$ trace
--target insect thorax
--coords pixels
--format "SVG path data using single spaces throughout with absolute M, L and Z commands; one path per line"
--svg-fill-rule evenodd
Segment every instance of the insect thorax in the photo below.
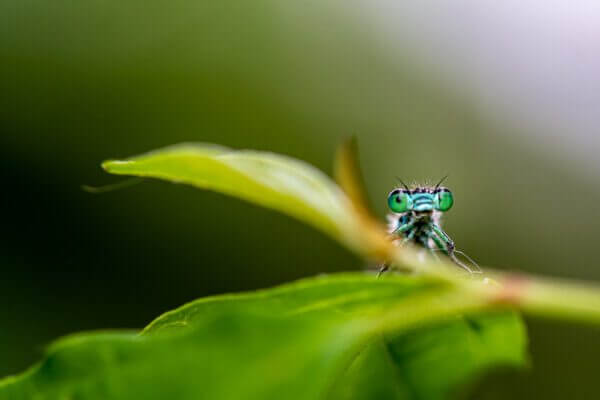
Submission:
M 402 214 L 390 213 L 387 215 L 388 225 L 388 232 L 392 234 L 392 233 L 396 232 L 395 234 L 401 237 L 406 236 L 407 232 L 403 234 L 397 231 L 399 227 L 404 225 L 414 220 L 415 220 L 415 228 L 417 231 L 421 231 L 432 224 L 434 224 L 441 227 L 441 212 L 434 211 L 431 213 L 417 214 L 413 212 L 407 212 Z

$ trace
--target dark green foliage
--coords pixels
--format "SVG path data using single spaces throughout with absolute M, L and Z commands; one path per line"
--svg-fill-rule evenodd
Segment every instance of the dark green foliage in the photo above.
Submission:
M 490 314 L 452 315 L 452 305 L 442 305 L 446 317 L 429 313 L 437 307 L 413 308 L 414 302 L 435 302 L 453 293 L 449 287 L 424 278 L 389 276 L 381 280 L 365 274 L 346 274 L 311 279 L 260 292 L 202 299 L 161 316 L 141 333 L 88 333 L 65 338 L 50 347 L 44 361 L 23 375 L 0 383 L 0 399 L 355 399 L 441 399 L 471 377 L 494 365 L 522 366 L 525 361 L 525 332 L 518 315 L 508 311 Z

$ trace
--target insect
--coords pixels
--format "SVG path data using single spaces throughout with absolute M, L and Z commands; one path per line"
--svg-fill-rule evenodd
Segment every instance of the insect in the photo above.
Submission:
M 441 215 L 451 209 L 454 203 L 453 193 L 447 188 L 440 186 L 446 178 L 445 176 L 436 186 L 417 186 L 410 188 L 399 179 L 402 186 L 391 191 L 387 200 L 391 212 L 388 216 L 389 224 L 389 232 L 395 243 L 402 245 L 411 242 L 424 248 L 437 258 L 436 251 L 440 251 L 446 255 L 456 264 L 470 273 L 480 272 L 479 266 L 465 254 L 455 249 L 454 241 L 441 229 Z M 472 269 L 457 258 L 456 254 L 460 254 L 470 261 L 476 269 Z M 389 269 L 389 264 L 385 264 L 380 268 L 379 275 Z

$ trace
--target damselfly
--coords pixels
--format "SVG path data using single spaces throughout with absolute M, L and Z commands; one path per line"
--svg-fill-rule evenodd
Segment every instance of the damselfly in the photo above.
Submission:
M 439 251 L 445 254 L 456 264 L 471 273 L 481 272 L 476 263 L 465 254 L 455 249 L 455 245 L 453 241 L 444 231 L 441 227 L 441 216 L 453 206 L 454 200 L 452 192 L 448 188 L 440 186 L 446 177 L 444 177 L 436 186 L 419 186 L 409 187 L 400 180 L 402 186 L 393 190 L 388 197 L 388 206 L 392 212 L 388 216 L 390 234 L 395 243 L 401 245 L 412 243 L 425 249 L 435 257 L 435 252 Z M 461 254 L 472 264 L 475 269 L 468 266 L 457 258 L 456 254 Z M 380 274 L 388 269 L 388 264 L 384 264 L 380 270 Z

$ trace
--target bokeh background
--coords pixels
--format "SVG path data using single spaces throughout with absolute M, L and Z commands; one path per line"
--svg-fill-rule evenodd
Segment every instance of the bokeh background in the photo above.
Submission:
M 446 174 L 457 199 L 445 226 L 459 247 L 481 263 L 499 268 L 600 281 L 597 240 L 600 235 L 600 136 L 600 4 L 592 1 L 360 1 L 326 2 L 146 0 L 119 1 L 13 0 L 0 2 L 0 170 L 2 174 L 2 224 L 0 246 L 0 376 L 19 372 L 40 358 L 46 344 L 61 335 L 85 329 L 140 328 L 161 313 L 201 296 L 265 287 L 314 274 L 363 268 L 363 262 L 323 235 L 287 217 L 221 195 L 154 181 L 99 196 L 82 192 L 80 184 L 104 185 L 119 181 L 99 170 L 103 159 L 128 156 L 181 141 L 215 142 L 233 147 L 268 150 L 304 159 L 330 173 L 333 153 L 342 136 L 358 135 L 364 172 L 374 209 L 384 218 L 386 197 L 397 175 L 406 180 L 435 180 Z M 498 371 L 475 386 L 472 399 L 528 398 L 585 399 L 598 397 L 597 376 L 600 347 L 600 329 L 528 319 L 533 369 L 523 372 Z

